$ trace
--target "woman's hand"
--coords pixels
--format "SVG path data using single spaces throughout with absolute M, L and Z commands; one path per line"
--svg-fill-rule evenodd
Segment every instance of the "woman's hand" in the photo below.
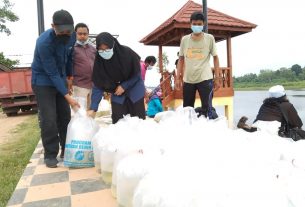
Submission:
M 87 113 L 88 116 L 94 118 L 95 118 L 96 112 L 93 110 L 88 110 Z
M 120 85 L 118 86 L 117 87 L 114 94 L 118 96 L 122 95 L 125 91 L 124 88 Z

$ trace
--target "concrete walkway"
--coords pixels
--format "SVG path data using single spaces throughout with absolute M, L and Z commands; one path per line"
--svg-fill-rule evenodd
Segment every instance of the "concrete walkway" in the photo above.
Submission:
M 45 166 L 42 152 L 43 148 L 40 140 L 22 176 L 19 181 L 13 194 L 8 203 L 7 207 L 89 207 L 95 207 L 99 206 L 108 207 L 116 207 L 117 205 L 111 194 L 110 187 L 105 184 L 101 179 L 101 175 L 97 173 L 96 168 L 71 169 L 63 166 L 62 160 L 60 160 L 59 167 L 55 168 L 48 168 Z

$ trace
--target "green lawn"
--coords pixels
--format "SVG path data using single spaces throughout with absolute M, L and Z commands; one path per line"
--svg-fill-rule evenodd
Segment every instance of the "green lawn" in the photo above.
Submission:
M 32 115 L 22 124 L 12 131 L 11 141 L 7 143 L 0 146 L 0 207 L 4 207 L 7 203 L 11 196 L 33 152 L 39 140 L 40 136 L 37 118 L 37 115 Z

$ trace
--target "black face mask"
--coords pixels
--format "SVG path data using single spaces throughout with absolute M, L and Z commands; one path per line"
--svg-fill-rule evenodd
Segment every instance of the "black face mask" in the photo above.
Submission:
M 56 38 L 58 42 L 66 45 L 69 41 L 71 36 L 66 34 L 62 35 L 57 35 Z

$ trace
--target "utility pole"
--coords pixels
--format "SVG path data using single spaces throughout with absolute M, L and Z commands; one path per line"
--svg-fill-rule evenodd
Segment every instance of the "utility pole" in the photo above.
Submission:
M 45 31 L 44 24 L 44 17 L 43 4 L 43 0 L 37 0 L 37 4 L 38 20 L 38 29 L 39 35 Z
M 207 0 L 202 0 L 203 12 L 205 21 L 203 22 L 205 23 L 204 32 L 207 33 L 208 31 L 208 15 L 207 4 Z

